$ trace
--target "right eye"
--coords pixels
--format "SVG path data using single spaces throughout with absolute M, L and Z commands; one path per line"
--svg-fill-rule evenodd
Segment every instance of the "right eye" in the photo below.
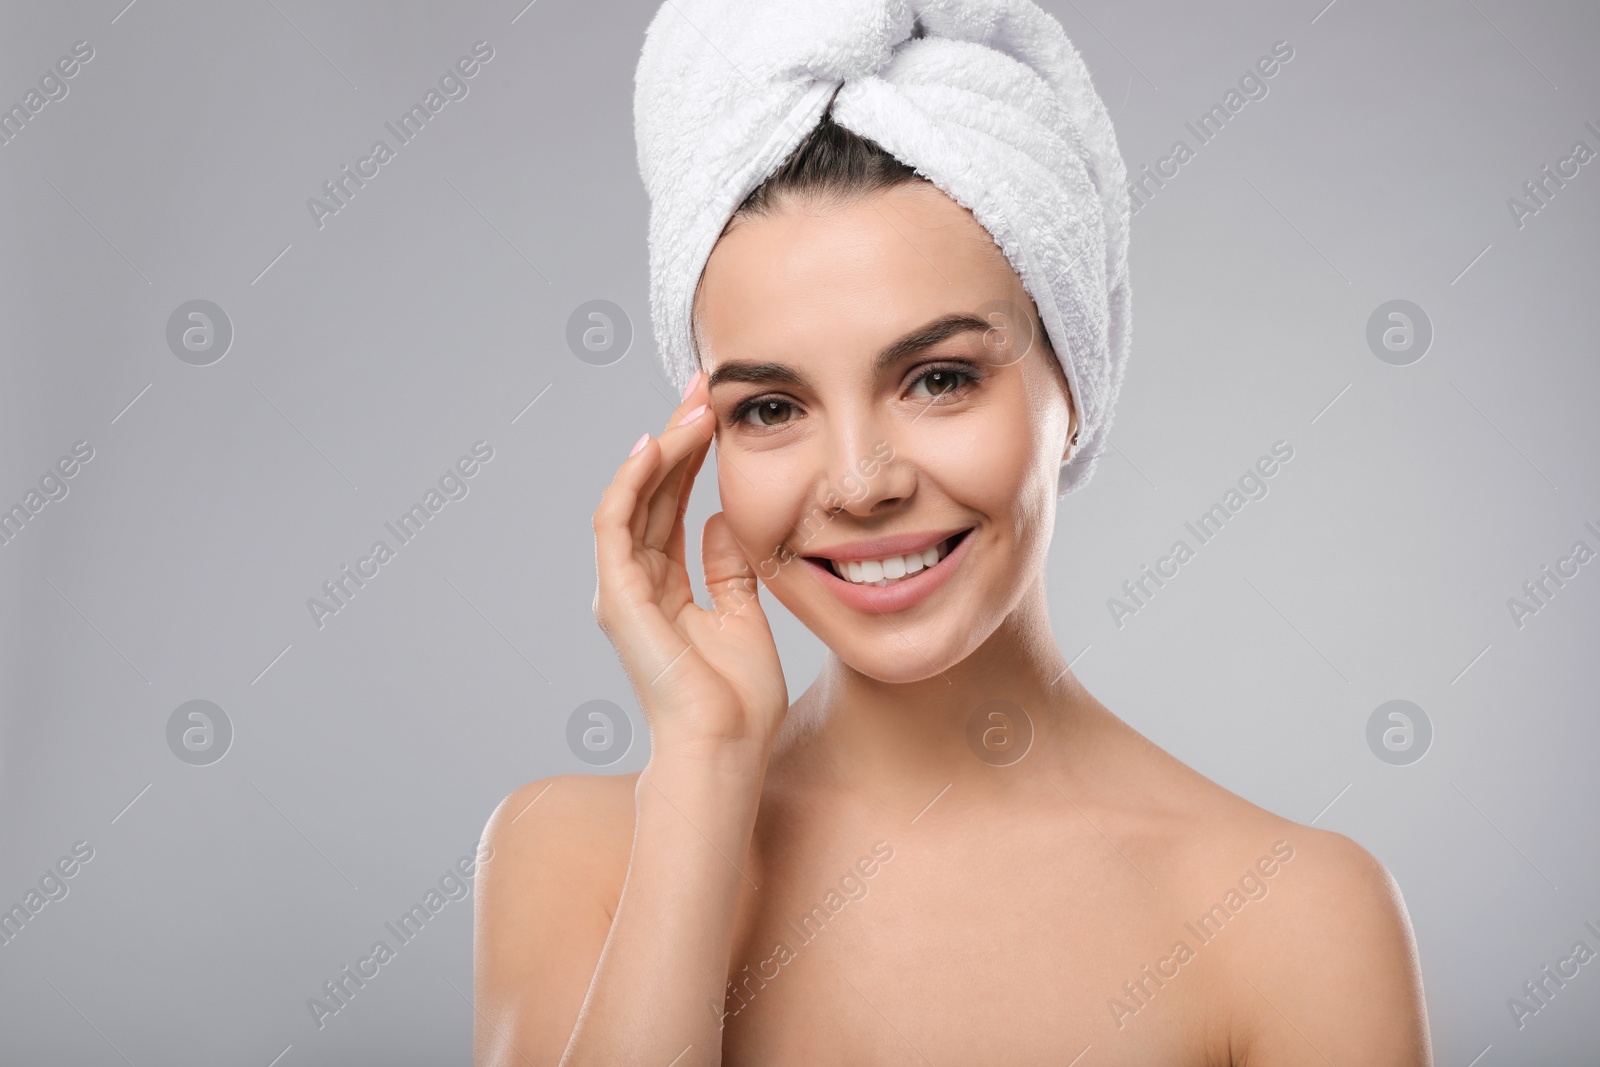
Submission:
M 759 397 L 744 401 L 738 405 L 733 415 L 733 422 L 737 424 L 754 425 L 771 427 L 783 425 L 794 417 L 796 409 L 792 402 L 778 397 Z

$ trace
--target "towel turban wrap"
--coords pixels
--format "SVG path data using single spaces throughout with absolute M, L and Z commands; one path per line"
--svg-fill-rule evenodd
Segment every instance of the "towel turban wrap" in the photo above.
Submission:
M 971 212 L 1001 248 L 1032 299 L 1062 367 L 1079 415 L 1079 444 L 1060 470 L 1060 495 L 1086 482 L 1105 441 L 1126 361 L 1131 327 L 1127 253 L 1130 214 L 1125 169 L 1107 112 L 1081 59 L 1058 22 L 1030 0 L 666 0 L 647 28 L 635 79 L 634 114 L 639 169 L 649 197 L 650 303 L 654 332 L 668 379 L 681 388 L 698 364 L 691 321 L 695 289 L 713 246 L 736 206 L 779 167 L 829 109 L 836 123 L 877 143 Z

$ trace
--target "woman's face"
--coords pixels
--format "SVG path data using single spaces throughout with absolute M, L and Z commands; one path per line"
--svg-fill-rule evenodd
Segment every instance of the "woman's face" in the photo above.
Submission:
M 725 517 L 760 578 L 781 602 L 853 669 L 884 682 L 920 681 L 959 662 L 984 642 L 1038 581 L 1054 523 L 1059 464 L 1067 452 L 1073 417 L 1066 381 L 1039 328 L 1031 299 L 1003 254 L 972 214 L 929 183 L 916 181 L 838 206 L 788 202 L 771 215 L 743 217 L 713 248 L 696 296 L 695 320 L 715 416 L 719 486 Z

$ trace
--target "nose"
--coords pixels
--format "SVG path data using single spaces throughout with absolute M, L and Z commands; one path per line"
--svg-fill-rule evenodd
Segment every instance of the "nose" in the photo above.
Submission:
M 910 498 L 915 489 L 916 475 L 912 465 L 900 457 L 881 423 L 871 419 L 861 419 L 838 427 L 830 436 L 829 447 L 828 480 L 832 503 L 839 505 L 836 510 L 863 518 L 874 517 L 890 511 Z

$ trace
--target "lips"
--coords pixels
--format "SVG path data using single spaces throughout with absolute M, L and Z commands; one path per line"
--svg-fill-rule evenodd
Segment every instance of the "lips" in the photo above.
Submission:
M 828 556 L 807 556 L 802 559 L 825 586 L 850 607 L 866 613 L 881 614 L 904 610 L 925 599 L 944 584 L 964 559 L 972 530 L 968 527 L 929 543 L 929 536 L 910 535 L 855 543 L 832 550 Z

